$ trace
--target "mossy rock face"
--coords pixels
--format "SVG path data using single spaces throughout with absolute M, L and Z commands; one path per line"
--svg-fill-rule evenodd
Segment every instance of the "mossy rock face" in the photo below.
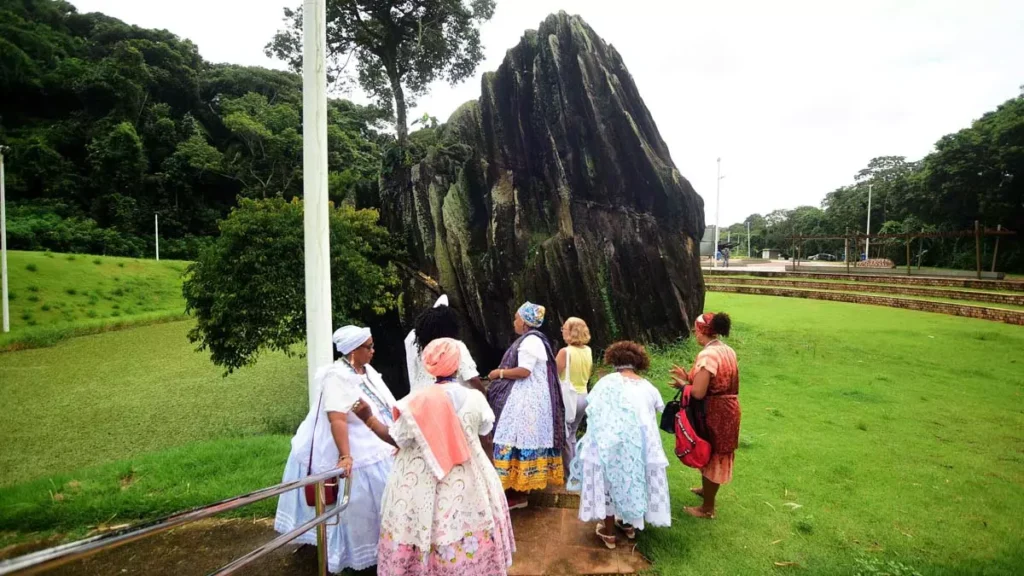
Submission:
M 467 339 L 483 367 L 489 367 L 514 337 L 511 318 L 523 298 L 548 306 L 548 332 L 555 336 L 562 321 L 574 315 L 589 322 L 597 348 L 623 337 L 659 343 L 687 336 L 693 320 L 703 308 L 704 290 L 697 248 L 704 229 L 703 202 L 677 168 L 619 54 L 578 17 L 561 13 L 549 16 L 536 31 L 528 31 L 496 71 L 483 74 L 481 98 L 460 107 L 438 131 L 436 146 L 410 171 L 393 171 L 380 182 L 384 221 L 402 239 L 417 268 L 438 281 L 463 316 Z M 422 293 L 404 298 L 409 307 L 422 306 L 430 296 Z M 423 292 L 422 285 L 409 281 L 408 290 Z M 402 317 L 411 318 L 418 310 L 409 309 Z

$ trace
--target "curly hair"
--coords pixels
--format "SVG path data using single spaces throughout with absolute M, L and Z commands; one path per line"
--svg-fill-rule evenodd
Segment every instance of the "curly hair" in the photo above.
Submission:
M 451 307 L 444 305 L 428 309 L 419 314 L 415 321 L 414 328 L 416 335 L 416 346 L 421 351 L 431 342 L 436 339 L 443 338 L 459 339 L 459 326 L 457 314 Z
M 585 321 L 577 317 L 569 317 L 563 325 L 563 332 L 567 345 L 578 346 L 584 346 L 590 343 L 591 335 L 588 326 Z
M 727 337 L 729 336 L 731 329 L 731 319 L 728 313 L 721 312 L 713 314 L 714 315 L 710 322 L 710 325 L 713 335 Z
M 606 349 L 604 356 L 604 362 L 612 366 L 631 366 L 638 372 L 646 371 L 650 366 L 650 359 L 644 347 L 636 342 L 628 341 L 620 341 L 613 344 Z

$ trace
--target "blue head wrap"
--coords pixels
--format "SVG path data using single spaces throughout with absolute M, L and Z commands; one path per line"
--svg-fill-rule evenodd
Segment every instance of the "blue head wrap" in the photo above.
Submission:
M 518 309 L 517 313 L 523 320 L 525 324 L 533 328 L 538 328 L 543 324 L 546 310 L 545 307 L 528 302 L 526 302 Z

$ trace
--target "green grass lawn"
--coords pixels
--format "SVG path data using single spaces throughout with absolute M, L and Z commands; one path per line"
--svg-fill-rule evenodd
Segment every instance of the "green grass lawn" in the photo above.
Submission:
M 0 394 L 6 408 L 0 426 L 3 447 L 0 451 L 0 486 L 131 457 L 193 442 L 273 432 L 290 435 L 306 413 L 305 360 L 276 354 L 266 356 L 256 365 L 223 378 L 223 370 L 212 365 L 206 353 L 196 353 L 186 337 L 191 321 L 153 325 L 68 340 L 53 347 L 0 354 Z
M 163 261 L 40 252 L 11 251 L 8 255 L 11 332 L 0 336 L 0 350 L 14 348 L 50 345 L 66 337 L 136 323 L 184 317 L 184 302 L 181 291 L 181 275 L 188 263 L 180 261 Z
M 652 529 L 639 537 L 639 547 L 664 575 L 809 574 L 897 574 L 891 569 L 864 567 L 858 562 L 899 562 L 924 574 L 1018 574 L 1024 562 L 1024 329 L 996 323 L 896 309 L 810 300 L 709 293 L 708 309 L 729 311 L 734 317 L 733 344 L 741 361 L 743 422 L 734 482 L 721 490 L 717 521 L 699 521 L 676 512 L 672 529 Z M 0 354 L 0 390 L 8 410 L 0 424 L 0 528 L 10 540 L 31 531 L 81 533 L 85 527 L 150 517 L 279 482 L 290 436 L 305 407 L 302 360 L 271 356 L 226 380 L 183 340 L 188 323 L 171 323 L 73 339 L 52 348 Z M 696 351 L 689 343 L 657 352 L 650 377 L 669 398 L 666 373 L 673 362 L 689 365 Z M 697 502 L 687 489 L 698 482 L 698 473 L 674 462 L 669 471 L 674 510 Z M 247 513 L 272 514 L 272 501 Z

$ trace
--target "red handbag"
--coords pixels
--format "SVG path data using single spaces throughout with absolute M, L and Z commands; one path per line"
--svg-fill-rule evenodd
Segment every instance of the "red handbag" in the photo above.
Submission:
M 694 412 L 686 409 L 690 407 L 690 398 L 691 386 L 687 385 L 683 390 L 681 404 L 682 409 L 678 411 L 675 417 L 675 454 L 685 466 L 701 469 L 708 464 L 711 454 L 711 445 L 697 434 L 689 416 Z
M 339 491 L 339 477 L 335 477 L 329 478 L 324 481 L 324 505 L 332 505 L 336 503 Z M 310 452 L 307 470 L 307 476 L 312 475 L 312 461 L 316 427 L 320 415 L 323 395 L 323 391 L 321 391 L 312 433 Z M 316 503 L 316 483 L 304 486 L 305 501 L 308 506 L 315 507 Z

